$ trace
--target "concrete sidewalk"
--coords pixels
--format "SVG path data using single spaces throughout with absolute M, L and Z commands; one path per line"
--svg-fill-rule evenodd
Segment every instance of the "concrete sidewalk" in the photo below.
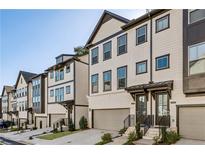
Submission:
M 187 139 L 183 138 L 181 139 L 174 144 L 176 145 L 205 145 L 205 141 L 197 140 Z

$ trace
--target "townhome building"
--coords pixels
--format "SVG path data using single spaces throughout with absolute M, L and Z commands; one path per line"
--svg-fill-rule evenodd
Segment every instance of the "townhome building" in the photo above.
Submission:
M 2 100 L 0 96 L 0 119 L 2 119 Z
M 65 54 L 63 54 L 56 57 L 56 64 L 50 67 L 46 70 L 48 77 L 47 76 L 48 109 L 47 108 L 48 114 L 48 127 L 59 127 L 60 121 L 64 121 L 64 125 L 68 125 L 68 121 L 70 122 L 72 119 L 72 122 L 75 126 L 75 128 L 79 128 L 79 121 L 82 116 L 88 119 L 88 103 L 87 99 L 88 91 L 88 55 L 80 56 Z
M 29 93 L 32 96 L 28 97 L 31 99 L 28 101 L 33 102 L 28 104 L 30 105 L 28 108 L 28 118 L 30 122 L 30 124 L 33 124 L 33 127 L 40 128 L 45 128 L 49 125 L 46 124 L 48 123 L 47 120 L 47 75 L 46 73 L 42 73 L 32 77 L 32 78 L 29 83 L 31 86 Z
M 188 138 L 205 140 L 205 43 L 205 10 L 152 10 L 144 15 L 131 21 L 108 11 L 104 12 L 95 27 L 85 46 L 89 49 L 89 94 L 88 98 L 89 106 L 89 127 L 93 128 L 113 130 L 119 130 L 125 127 L 135 126 L 136 122 L 140 122 L 142 127 L 148 128 L 145 133 L 153 128 L 157 128 L 161 126 L 166 126 L 172 130 L 178 131 L 184 137 Z
M 10 103 L 12 98 L 11 93 L 13 89 L 13 87 L 11 86 L 4 86 L 2 91 L 1 100 L 2 105 L 1 106 L 2 110 L 1 108 L 2 112 L 2 119 L 6 121 L 11 121 L 11 116 L 9 112 L 11 108 L 11 103 Z
M 37 75 L 37 74 L 29 72 L 21 71 L 20 71 L 17 78 L 15 86 L 16 94 L 16 105 L 14 106 L 14 110 L 17 111 L 15 114 L 17 118 L 18 123 L 18 127 L 25 127 L 28 125 L 26 124 L 31 124 L 31 121 L 29 121 L 29 107 L 30 107 L 32 102 L 31 95 L 32 84 L 29 84 L 33 77 Z

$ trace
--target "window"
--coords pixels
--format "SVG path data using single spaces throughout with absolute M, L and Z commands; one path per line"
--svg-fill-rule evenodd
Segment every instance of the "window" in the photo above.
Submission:
M 59 71 L 55 71 L 55 81 L 59 81 Z
M 108 42 L 104 44 L 103 45 L 103 60 L 107 60 L 111 58 L 111 48 L 112 44 L 111 43 L 113 42 L 109 41 L 111 42 Z
M 70 71 L 70 65 L 67 65 L 66 68 L 66 73 L 69 73 Z
M 50 79 L 53 79 L 54 77 L 54 72 L 52 70 L 50 73 Z
M 111 71 L 107 71 L 103 73 L 103 85 L 104 91 L 110 91 L 111 89 Z
M 189 73 L 190 75 L 202 73 L 205 73 L 205 42 L 203 43 L 202 43 L 189 47 Z
M 141 27 L 136 30 L 136 44 L 138 45 L 143 43 L 147 41 L 147 25 L 145 25 Z
M 198 10 L 194 10 L 190 12 L 189 17 L 189 22 L 190 24 L 196 22 L 200 20 L 205 19 L 205 9 L 196 9 Z
M 117 51 L 118 53 L 116 54 L 120 55 L 123 54 L 127 52 L 127 34 L 125 34 L 123 35 L 119 37 L 118 36 L 117 43 Z
M 147 61 L 148 60 L 136 63 L 136 74 L 142 74 L 147 72 Z
M 64 80 L 64 70 L 62 70 L 64 69 L 60 70 L 60 80 Z
M 92 94 L 93 93 L 97 93 L 98 91 L 98 74 L 94 74 L 96 75 L 92 75 L 91 78 Z
M 55 100 L 56 102 L 60 102 L 64 101 L 64 87 L 60 88 L 55 89 Z
M 54 90 L 50 90 L 50 97 L 53 97 L 54 95 Z
M 125 88 L 127 84 L 127 66 L 123 66 L 125 67 L 121 67 L 117 69 L 117 88 L 120 89 Z
M 56 62 L 57 64 L 63 62 L 63 56 L 59 56 L 61 57 L 56 58 Z
M 159 32 L 168 28 L 169 28 L 169 15 L 167 15 L 161 18 L 156 20 L 156 32 Z
M 169 111 L 168 104 L 168 95 L 165 93 L 159 94 L 161 93 L 157 94 L 157 112 L 158 116 L 167 116 Z
M 70 94 L 70 86 L 66 86 L 66 94 Z
M 156 60 L 156 70 L 160 70 L 169 68 L 169 55 L 165 55 L 163 56 L 157 57 Z
M 91 50 L 92 61 L 92 65 L 98 63 L 98 47 L 95 48 Z

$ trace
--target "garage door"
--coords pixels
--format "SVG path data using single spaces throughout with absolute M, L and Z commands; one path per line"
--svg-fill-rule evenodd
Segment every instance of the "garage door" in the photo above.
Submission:
M 93 113 L 93 124 L 94 128 L 100 129 L 113 130 L 119 130 L 123 128 L 124 126 L 124 122 L 123 124 L 124 119 L 128 116 L 130 112 L 129 109 L 108 109 L 104 110 L 94 110 Z
M 179 110 L 179 132 L 182 137 L 187 138 L 194 139 L 205 140 L 205 107 L 180 107 Z

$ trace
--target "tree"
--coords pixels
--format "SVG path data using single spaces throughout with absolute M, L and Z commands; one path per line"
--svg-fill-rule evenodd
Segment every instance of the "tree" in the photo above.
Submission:
M 83 46 L 79 46 L 74 48 L 74 52 L 75 52 L 77 56 L 80 56 L 88 54 L 89 50 L 83 47 Z

